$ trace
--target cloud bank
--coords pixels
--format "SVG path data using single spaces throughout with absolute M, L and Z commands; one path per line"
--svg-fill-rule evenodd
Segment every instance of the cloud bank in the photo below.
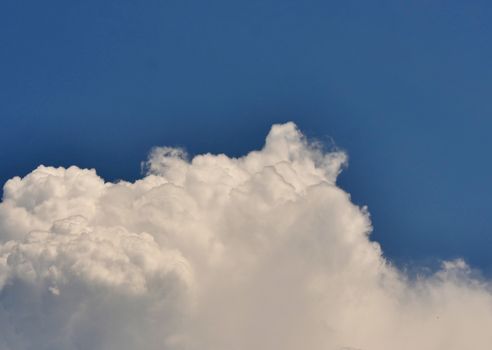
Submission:
M 346 154 L 336 151 L 326 152 L 304 138 L 293 123 L 273 126 L 262 149 L 238 158 L 210 154 L 198 155 L 189 161 L 184 150 L 164 147 L 153 149 L 145 166 L 148 175 L 134 182 L 106 182 L 91 169 L 40 167 L 23 178 L 16 177 L 5 183 L 3 200 L 0 206 L 0 349 L 11 350 L 133 349 L 242 350 L 339 350 L 343 349 L 382 350 L 492 349 L 492 296 L 490 283 L 476 279 L 462 260 L 444 262 L 441 270 L 429 276 L 411 279 L 386 261 L 378 244 L 370 241 L 371 223 L 367 210 L 351 203 L 350 196 L 336 185 L 337 176 L 346 162 Z

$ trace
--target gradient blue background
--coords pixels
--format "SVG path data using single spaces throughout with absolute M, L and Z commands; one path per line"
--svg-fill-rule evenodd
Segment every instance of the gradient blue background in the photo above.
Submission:
M 212 151 L 238 156 L 261 145 L 271 124 L 293 119 L 308 136 L 335 143 L 349 153 L 350 165 L 340 178 L 340 185 L 352 194 L 355 203 L 368 204 L 375 228 L 373 237 L 381 243 L 387 255 L 400 265 L 462 256 L 488 274 L 492 272 L 491 160 L 492 96 L 492 8 L 489 1 L 292 1 L 284 0 L 214 1 L 192 0 L 32 1 L 6 0 L 0 1 L 0 181 L 30 172 L 37 164 L 91 167 L 107 180 L 139 178 L 141 161 L 153 145 L 184 145 L 191 154 Z

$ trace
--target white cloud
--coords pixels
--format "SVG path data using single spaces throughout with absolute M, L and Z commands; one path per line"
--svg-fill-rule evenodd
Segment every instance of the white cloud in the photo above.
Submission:
M 292 123 L 273 126 L 263 149 L 239 158 L 206 154 L 188 160 L 185 151 L 169 148 L 154 148 L 145 166 L 149 174 L 136 182 L 106 183 L 92 169 L 39 167 L 24 178 L 15 177 L 5 184 L 3 201 L 0 205 L 0 349 L 107 349 L 270 350 L 275 349 L 452 350 L 492 348 L 492 296 L 489 283 L 477 280 L 462 260 L 448 262 L 434 275 L 412 280 L 386 261 L 378 244 L 367 239 L 372 227 L 367 211 L 352 204 L 349 195 L 336 186 L 336 178 L 347 159 L 343 152 L 324 152 L 306 140 Z

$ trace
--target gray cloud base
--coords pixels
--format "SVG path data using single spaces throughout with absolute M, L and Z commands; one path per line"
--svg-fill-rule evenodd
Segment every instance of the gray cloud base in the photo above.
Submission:
M 145 164 L 148 174 L 136 182 L 105 183 L 93 170 L 41 166 L 23 178 L 17 177 L 6 182 L 0 212 L 0 348 L 8 350 L 109 349 L 269 350 L 276 349 L 452 350 L 492 348 L 492 296 L 489 283 L 473 277 L 468 266 L 461 260 L 444 262 L 441 270 L 432 275 L 411 280 L 386 261 L 378 244 L 369 240 L 371 225 L 367 210 L 351 203 L 349 195 L 336 186 L 336 178 L 346 161 L 346 154 L 338 151 L 325 152 L 305 139 L 293 123 L 272 126 L 263 149 L 239 158 L 207 154 L 188 160 L 184 150 L 163 147 L 154 149 Z

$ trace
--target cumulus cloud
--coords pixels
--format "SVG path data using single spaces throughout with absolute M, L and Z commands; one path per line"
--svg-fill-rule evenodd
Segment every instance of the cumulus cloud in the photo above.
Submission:
M 273 126 L 262 149 L 238 158 L 204 153 L 189 160 L 184 150 L 165 147 L 154 148 L 144 166 L 148 175 L 134 182 L 106 182 L 92 170 L 41 166 L 23 178 L 16 177 L 5 183 L 3 200 L 0 206 L 0 350 L 86 349 L 289 350 L 331 350 L 352 349 L 373 350 L 406 349 L 437 350 L 492 349 L 492 296 L 490 283 L 477 279 L 463 260 L 444 262 L 441 270 L 431 275 L 411 279 L 385 259 L 378 244 L 369 240 L 371 225 L 368 211 L 351 203 L 349 195 L 336 185 L 336 179 L 347 159 L 342 151 L 326 151 L 306 140 L 293 123 Z

